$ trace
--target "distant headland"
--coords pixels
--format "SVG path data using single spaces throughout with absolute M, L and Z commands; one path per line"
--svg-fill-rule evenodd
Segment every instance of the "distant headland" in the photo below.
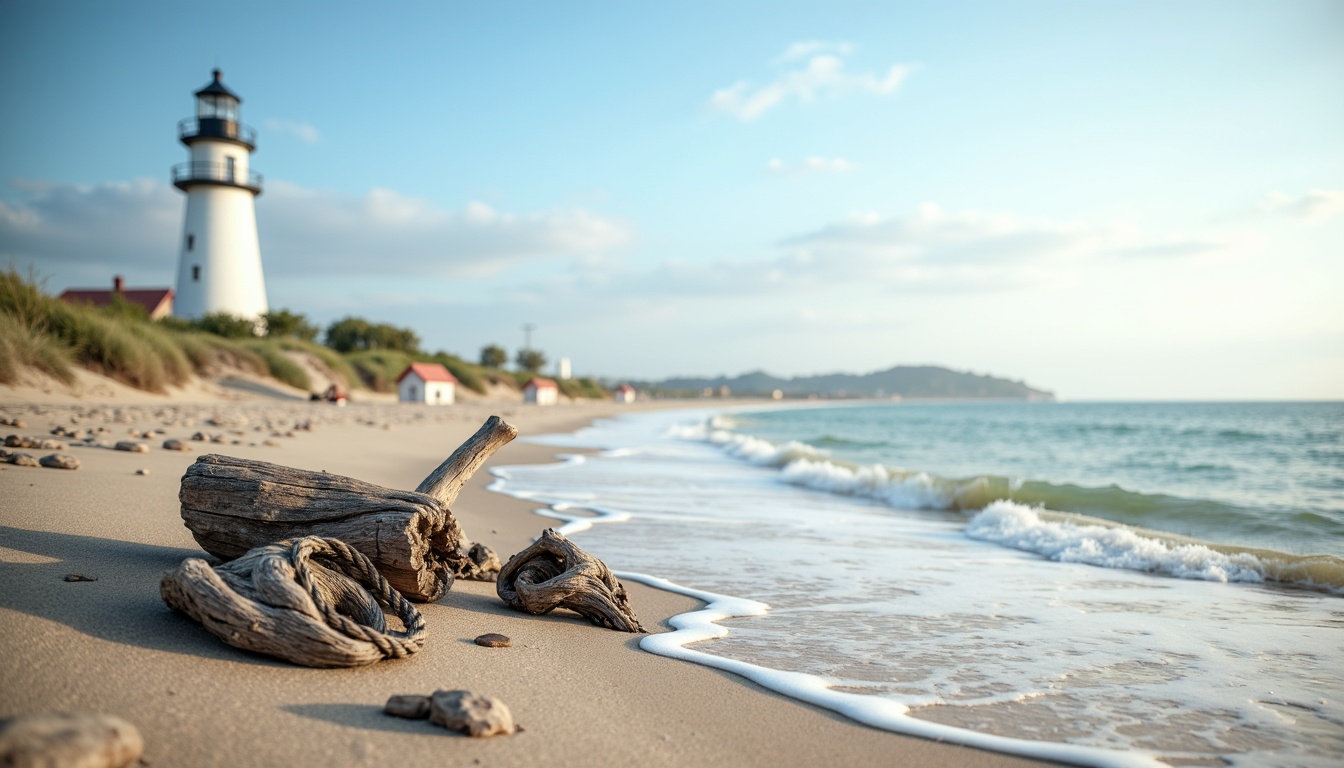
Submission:
M 714 378 L 679 377 L 656 382 L 645 382 L 637 386 L 656 394 L 688 396 L 707 393 L 725 395 L 800 398 L 812 397 L 830 399 L 861 398 L 918 399 L 991 399 L 1051 402 L 1056 399 L 1054 393 L 1029 386 L 1025 382 L 953 370 L 936 366 L 896 366 L 889 369 L 865 374 L 836 373 L 784 379 L 759 370 L 730 378 L 722 376 Z

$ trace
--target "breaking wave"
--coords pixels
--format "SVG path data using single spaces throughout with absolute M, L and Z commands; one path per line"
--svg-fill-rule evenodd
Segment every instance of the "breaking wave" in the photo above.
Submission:
M 994 475 L 954 478 L 872 464 L 862 465 L 834 458 L 824 449 L 794 440 L 779 445 L 728 430 L 732 423 L 715 418 L 703 424 L 674 426 L 671 435 L 682 439 L 709 442 L 735 458 L 760 466 L 778 468 L 782 482 L 809 489 L 874 500 L 892 508 L 962 511 L 971 516 L 965 532 L 970 537 L 1037 554 L 1053 560 L 1158 573 L 1174 577 L 1229 582 L 1276 582 L 1344 592 L 1344 558 L 1327 555 L 1298 555 L 1272 550 L 1223 545 L 1163 532 L 1167 529 L 1189 532 L 1235 528 L 1250 530 L 1262 523 L 1253 510 L 1215 501 L 1133 492 L 1115 485 L 1097 488 L 1037 481 L 1021 481 Z

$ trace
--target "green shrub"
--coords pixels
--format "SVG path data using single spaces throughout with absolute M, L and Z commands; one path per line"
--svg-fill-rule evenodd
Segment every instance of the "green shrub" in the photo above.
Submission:
M 257 336 L 258 326 L 258 321 L 240 317 L 223 312 L 207 314 L 189 322 L 197 329 L 230 339 L 249 339 Z

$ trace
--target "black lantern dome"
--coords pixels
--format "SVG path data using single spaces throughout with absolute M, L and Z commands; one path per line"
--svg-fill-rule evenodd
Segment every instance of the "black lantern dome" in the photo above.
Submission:
M 213 69 L 213 81 L 194 93 L 197 101 L 197 117 L 182 120 L 179 124 L 179 139 L 189 147 L 193 141 L 204 138 L 229 140 L 243 145 L 250 151 L 255 150 L 255 131 L 239 122 L 239 106 L 242 99 L 223 84 L 221 70 Z

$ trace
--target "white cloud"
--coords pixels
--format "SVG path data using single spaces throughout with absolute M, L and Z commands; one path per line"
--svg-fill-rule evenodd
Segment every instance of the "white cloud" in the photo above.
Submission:
M 911 72 L 911 66 L 902 64 L 893 65 L 883 73 L 870 72 L 851 74 L 845 70 L 845 59 L 853 50 L 848 44 L 828 44 L 813 41 L 793 44 L 775 61 L 786 64 L 806 57 L 806 64 L 801 68 L 795 68 L 779 73 L 773 81 L 759 87 L 743 80 L 714 92 L 709 101 L 710 106 L 744 121 L 754 120 L 791 98 L 807 105 L 823 94 L 858 91 L 887 96 L 897 90 Z
M 826 52 L 833 52 L 846 57 L 853 52 L 854 46 L 847 42 L 829 42 L 813 40 L 791 43 L 782 54 L 774 59 L 773 63 L 780 64 L 790 62 L 816 54 Z
M 1273 192 L 1262 201 L 1259 207 L 1264 212 L 1283 214 L 1305 219 L 1313 223 L 1319 223 L 1344 213 L 1344 190 L 1317 189 L 1296 197 L 1277 191 Z
M 481 202 L 454 209 L 385 189 L 374 189 L 361 196 L 352 196 L 275 181 L 256 205 L 262 253 L 268 276 L 394 276 L 433 277 L 494 275 L 524 263 L 551 261 L 594 263 L 631 238 L 627 225 L 580 208 L 526 213 L 499 211 Z M 25 182 L 15 183 L 29 198 L 15 206 L 0 202 L 0 261 L 35 266 L 40 274 L 48 275 L 57 289 L 76 283 L 102 284 L 113 271 L 126 274 L 128 280 L 151 280 L 170 285 L 176 268 L 177 247 L 182 228 L 183 198 L 166 183 L 147 180 L 89 186 Z
M 847 173 L 855 170 L 855 166 L 849 161 L 841 157 L 835 157 L 829 158 L 817 156 L 810 156 L 795 164 L 788 163 L 779 158 L 772 158 L 766 165 L 766 170 L 772 173 L 783 175 L 822 174 L 838 174 Z
M 305 143 L 314 144 L 320 142 L 320 135 L 315 126 L 308 122 L 277 118 L 266 118 L 263 125 L 269 130 L 277 133 L 290 135 Z

